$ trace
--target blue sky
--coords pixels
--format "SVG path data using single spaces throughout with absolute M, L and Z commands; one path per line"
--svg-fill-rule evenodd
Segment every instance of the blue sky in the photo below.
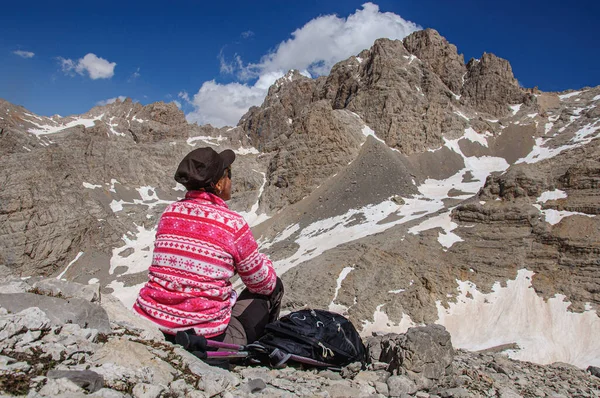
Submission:
M 269 84 L 289 68 L 296 68 L 315 75 L 325 73 L 332 64 L 371 45 L 376 36 L 400 38 L 418 28 L 435 28 L 465 55 L 465 61 L 489 51 L 510 61 L 517 78 L 524 87 L 537 86 L 546 92 L 600 85 L 600 52 L 597 24 L 600 19 L 600 2 L 583 0 L 571 1 L 492 1 L 466 0 L 374 1 L 365 5 L 363 1 L 215 1 L 185 0 L 161 1 L 106 1 L 100 3 L 83 1 L 45 1 L 11 2 L 2 5 L 0 45 L 0 97 L 42 115 L 83 113 L 98 103 L 121 96 L 128 96 L 144 104 L 156 101 L 178 101 L 189 120 L 216 125 L 233 125 L 249 106 L 261 103 Z

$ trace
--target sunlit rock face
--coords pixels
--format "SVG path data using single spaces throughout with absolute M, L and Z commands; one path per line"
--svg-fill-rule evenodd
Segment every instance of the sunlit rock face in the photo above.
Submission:
M 87 284 L 99 284 L 103 292 L 112 292 L 130 308 L 150 264 L 156 223 L 165 206 L 186 193 L 172 178 L 179 160 L 192 149 L 204 146 L 237 151 L 233 170 L 233 198 L 228 204 L 247 218 L 263 251 L 271 256 L 286 285 L 285 310 L 303 307 L 328 308 L 348 315 L 365 336 L 376 331 L 404 332 L 410 326 L 438 323 L 446 326 L 456 348 L 481 349 L 500 345 L 512 347 L 511 357 L 543 363 L 562 361 L 582 367 L 598 363 L 597 331 L 599 294 L 600 210 L 600 87 L 562 93 L 544 93 L 519 87 L 508 62 L 488 53 L 466 65 L 458 50 L 435 31 L 428 30 L 408 36 L 404 41 L 377 40 L 372 47 L 335 65 L 329 75 L 312 80 L 292 71 L 275 83 L 261 106 L 250 109 L 235 128 L 190 125 L 173 104 L 158 103 L 145 106 L 128 100 L 94 108 L 84 115 L 44 117 L 0 100 L 0 275 L 5 276 L 51 276 Z

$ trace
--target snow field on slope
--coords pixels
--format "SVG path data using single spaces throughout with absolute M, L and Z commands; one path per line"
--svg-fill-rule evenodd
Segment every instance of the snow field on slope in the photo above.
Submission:
M 27 121 L 39 127 L 37 128 L 29 128 L 28 132 L 36 135 L 51 134 L 59 132 L 65 129 L 79 125 L 82 125 L 86 127 L 93 127 L 96 120 L 101 120 L 104 115 L 103 114 L 94 118 L 77 118 L 65 124 L 59 124 L 55 126 L 49 125 L 41 125 L 30 120 Z
M 454 347 L 475 351 L 516 342 L 520 349 L 510 351 L 509 356 L 514 359 L 546 364 L 559 361 L 585 368 L 590 365 L 600 366 L 600 320 L 595 311 L 589 309 L 582 313 L 575 313 L 567 311 L 570 303 L 564 300 L 565 296 L 557 294 L 552 298 L 545 300 L 537 295 L 531 284 L 534 272 L 523 269 L 518 271 L 516 279 L 507 281 L 504 288 L 497 282 L 493 287 L 491 293 L 485 294 L 478 291 L 476 285 L 468 281 L 457 281 L 459 293 L 455 303 L 450 303 L 447 309 L 437 302 L 439 320 L 436 323 L 443 325 L 451 334 Z
M 509 165 L 503 158 L 485 156 L 481 157 L 468 157 L 463 154 L 458 144 L 459 140 L 466 139 L 482 143 L 486 137 L 467 128 L 464 137 L 454 140 L 445 140 L 445 146 L 462 156 L 466 167 L 445 180 L 428 179 L 418 187 L 420 194 L 404 199 L 404 205 L 398 205 L 390 199 L 377 204 L 368 205 L 358 209 L 349 209 L 345 214 L 317 221 L 302 229 L 297 225 L 295 243 L 299 246 L 297 251 L 290 257 L 274 262 L 277 273 L 282 274 L 297 265 L 320 255 L 325 251 L 355 240 L 384 231 L 394 226 L 422 218 L 428 223 L 411 230 L 415 233 L 439 227 L 445 231 L 438 240 L 446 249 L 461 238 L 451 233 L 455 226 L 448 222 L 446 217 L 436 217 L 434 221 L 429 222 L 425 217 L 442 210 L 445 206 L 443 200 L 450 198 L 449 193 L 453 188 L 467 193 L 456 199 L 466 199 L 476 193 L 483 185 L 488 175 L 492 172 L 506 170 Z M 292 235 L 282 235 L 267 243 L 266 248 Z M 375 134 L 366 124 L 362 129 L 364 136 Z M 473 176 L 472 181 L 467 183 L 462 182 L 468 172 Z M 364 221 L 359 224 L 353 223 L 357 216 L 362 216 Z M 385 221 L 391 217 L 395 221 Z
M 538 204 L 533 204 L 533 206 L 537 208 L 544 217 L 546 222 L 552 225 L 558 224 L 563 218 L 575 215 L 580 215 L 590 217 L 595 217 L 595 214 L 590 214 L 578 212 L 566 211 L 562 210 L 562 211 L 551 209 L 542 209 L 542 206 L 538 203 L 545 203 L 550 200 L 555 200 L 560 199 L 567 198 L 567 194 L 563 190 L 554 189 L 556 190 L 543 192 L 537 199 Z

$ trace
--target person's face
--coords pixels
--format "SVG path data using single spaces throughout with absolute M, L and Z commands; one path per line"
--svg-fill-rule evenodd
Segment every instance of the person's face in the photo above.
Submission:
M 217 196 L 218 196 L 225 201 L 231 199 L 231 184 L 232 186 L 231 177 L 231 169 L 232 168 L 228 167 L 225 172 L 224 176 L 217 182 L 216 187 Z

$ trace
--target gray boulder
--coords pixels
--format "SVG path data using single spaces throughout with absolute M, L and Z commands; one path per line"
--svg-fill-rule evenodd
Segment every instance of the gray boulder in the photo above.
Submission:
M 36 307 L 42 310 L 47 316 L 53 325 L 60 326 L 69 323 L 73 323 L 77 324 L 83 328 L 92 328 L 97 330 L 102 333 L 109 333 L 111 329 L 107 313 L 102 307 L 80 298 L 74 298 L 66 299 L 29 293 L 17 293 L 13 294 L 0 294 L 0 306 L 13 313 L 22 311 L 31 307 Z
M 102 376 L 95 372 L 88 370 L 51 370 L 47 373 L 47 377 L 51 379 L 57 379 L 66 378 L 75 384 L 91 393 L 95 392 L 104 387 L 104 380 Z
M 404 334 L 389 334 L 369 338 L 366 343 L 369 362 L 383 362 L 388 363 L 388 371 L 398 374 L 403 374 L 416 383 L 419 388 L 429 388 L 434 382 L 441 381 L 444 377 L 452 374 L 452 363 L 454 356 L 454 350 L 452 346 L 450 335 L 442 325 L 429 325 L 424 327 L 411 328 Z
M 592 375 L 600 378 L 600 367 L 593 366 L 589 366 L 586 370 Z
M 40 293 L 48 295 L 57 296 L 64 298 L 80 298 L 90 302 L 95 302 L 100 300 L 100 284 L 90 284 L 86 285 L 62 280 L 54 278 L 47 278 L 33 284 L 33 289 L 36 289 Z

